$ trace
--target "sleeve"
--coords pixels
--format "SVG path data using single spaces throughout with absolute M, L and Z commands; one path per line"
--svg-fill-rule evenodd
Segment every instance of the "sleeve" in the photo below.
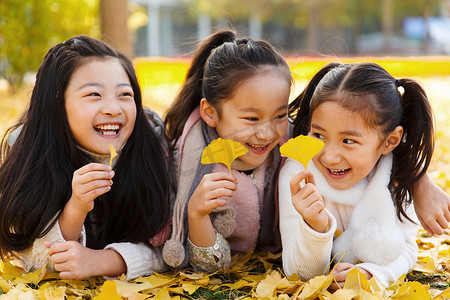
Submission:
M 282 254 L 283 268 L 287 277 L 295 273 L 303 280 L 308 280 L 316 276 L 325 274 L 329 266 L 333 242 L 333 238 L 336 227 L 336 219 L 327 211 L 331 222 L 329 230 L 324 233 L 320 233 L 310 228 L 293 206 L 290 191 L 290 181 L 296 174 L 304 169 L 302 165 L 291 159 L 287 159 L 280 172 L 278 186 L 279 196 L 279 210 L 280 230 L 282 242 Z
M 212 272 L 216 271 L 220 269 L 226 269 L 230 265 L 231 261 L 231 252 L 229 244 L 224 237 L 220 234 L 216 232 L 216 240 L 213 246 L 207 247 L 199 247 L 194 244 L 190 240 L 188 236 L 187 240 L 187 245 L 189 260 L 190 263 L 196 270 L 204 272 Z
M 63 236 L 58 222 L 57 220 L 48 233 L 41 237 L 36 239 L 33 244 L 29 249 L 22 251 L 18 252 L 14 252 L 11 257 L 12 258 L 10 262 L 14 265 L 24 269 L 25 272 L 28 272 L 43 268 L 45 265 L 49 271 L 54 271 L 54 266 L 50 258 L 48 253 L 48 249 L 45 245 L 45 242 L 62 242 L 66 241 Z M 86 233 L 83 225 L 78 242 L 84 246 L 86 245 Z
M 385 286 L 389 286 L 389 284 L 394 282 L 403 274 L 407 274 L 417 260 L 418 248 L 415 238 L 419 228 L 419 222 L 415 214 L 413 205 L 410 205 L 406 211 L 407 214 L 416 224 L 404 219 L 403 222 L 397 221 L 398 226 L 403 230 L 406 243 L 404 252 L 393 262 L 387 265 L 379 265 L 371 263 L 365 263 L 357 264 L 356 267 L 364 269 L 371 273 L 374 276 Z
M 162 252 L 162 247 L 153 247 L 144 243 L 138 243 L 123 242 L 119 243 L 113 243 L 106 246 L 104 250 L 112 249 L 121 255 L 127 267 L 127 280 L 131 280 L 143 276 L 151 275 L 154 272 L 162 272 L 167 271 L 168 267 L 163 261 Z

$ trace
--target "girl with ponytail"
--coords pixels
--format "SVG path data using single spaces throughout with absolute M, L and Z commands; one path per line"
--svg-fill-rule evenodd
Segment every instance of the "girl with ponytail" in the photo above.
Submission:
M 292 79 L 289 67 L 284 59 L 269 43 L 249 38 L 238 38 L 233 31 L 222 31 L 211 35 L 200 46 L 195 53 L 184 84 L 165 117 L 168 135 L 178 154 L 178 189 L 173 211 L 173 230 L 171 239 L 166 242 L 163 251 L 163 256 L 167 264 L 176 267 L 185 265 L 189 261 L 197 270 L 212 271 L 226 267 L 230 262 L 231 252 L 246 252 L 257 249 L 268 251 L 280 251 L 275 195 L 276 176 L 280 163 L 279 144 L 286 134 L 288 122 L 288 104 Z M 200 161 L 203 149 L 215 138 L 223 138 L 235 140 L 248 148 L 248 153 L 235 160 L 231 166 L 232 172 L 220 164 L 203 165 Z
M 325 146 L 312 160 L 306 169 L 293 160 L 288 159 L 280 171 L 279 184 L 280 229 L 282 238 L 284 271 L 288 277 L 295 272 L 304 280 L 325 273 L 332 257 L 336 263 L 333 272 L 336 280 L 330 288 L 335 289 L 343 286 L 348 271 L 356 267 L 369 277 L 376 276 L 385 286 L 393 282 L 412 267 L 416 259 L 418 250 L 415 240 L 418 224 L 412 201 L 415 194 L 413 188 L 424 175 L 431 161 L 434 145 L 433 117 L 430 104 L 424 91 L 416 81 L 409 79 L 396 79 L 380 66 L 373 63 L 353 63 L 349 64 L 331 63 L 322 68 L 312 79 L 305 89 L 290 105 L 290 113 L 295 117 L 293 135 L 309 135 L 323 141 Z M 308 177 L 308 183 L 301 182 Z

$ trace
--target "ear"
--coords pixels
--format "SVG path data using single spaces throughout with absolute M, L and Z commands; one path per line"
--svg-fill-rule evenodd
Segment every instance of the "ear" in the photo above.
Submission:
M 205 99 L 207 98 L 202 98 L 200 104 L 200 112 L 202 119 L 206 122 L 208 126 L 212 127 L 216 127 L 218 118 L 218 114 L 216 109 Z
M 399 144 L 402 140 L 403 132 L 403 127 L 401 126 L 397 126 L 386 138 L 384 142 L 385 143 L 383 153 L 381 154 L 385 155 L 389 153 L 395 149 Z

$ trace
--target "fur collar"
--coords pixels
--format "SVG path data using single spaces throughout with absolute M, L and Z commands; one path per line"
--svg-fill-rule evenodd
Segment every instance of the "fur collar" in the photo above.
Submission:
M 346 190 L 335 190 L 328 186 L 325 179 L 315 167 L 313 163 L 309 166 L 315 177 L 317 186 L 324 197 L 333 202 L 340 204 L 346 204 L 354 207 L 348 228 L 338 237 L 335 238 L 332 253 L 336 261 L 343 255 L 342 261 L 349 262 L 355 264 L 360 261 L 384 265 L 391 263 L 404 251 L 405 243 L 405 238 L 403 232 L 399 226 L 395 207 L 388 186 L 390 179 L 392 164 L 392 153 L 381 158 L 369 176 L 354 186 Z

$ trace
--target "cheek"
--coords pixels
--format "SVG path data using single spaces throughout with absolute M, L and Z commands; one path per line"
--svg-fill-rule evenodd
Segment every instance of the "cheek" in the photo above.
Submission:
M 276 127 L 277 129 L 277 134 L 282 137 L 286 134 L 287 134 L 288 124 L 288 120 L 286 117 L 286 120 L 282 122 Z
M 128 105 L 125 109 L 126 110 L 127 124 L 128 122 L 129 127 L 134 128 L 135 123 L 136 121 L 137 113 L 137 109 L 134 103 L 131 105 L 132 104 Z M 146 115 L 144 111 L 144 116 Z
M 274 131 L 275 135 L 275 139 L 278 143 L 287 133 L 288 123 L 287 119 L 286 121 L 274 123 L 272 129 Z

